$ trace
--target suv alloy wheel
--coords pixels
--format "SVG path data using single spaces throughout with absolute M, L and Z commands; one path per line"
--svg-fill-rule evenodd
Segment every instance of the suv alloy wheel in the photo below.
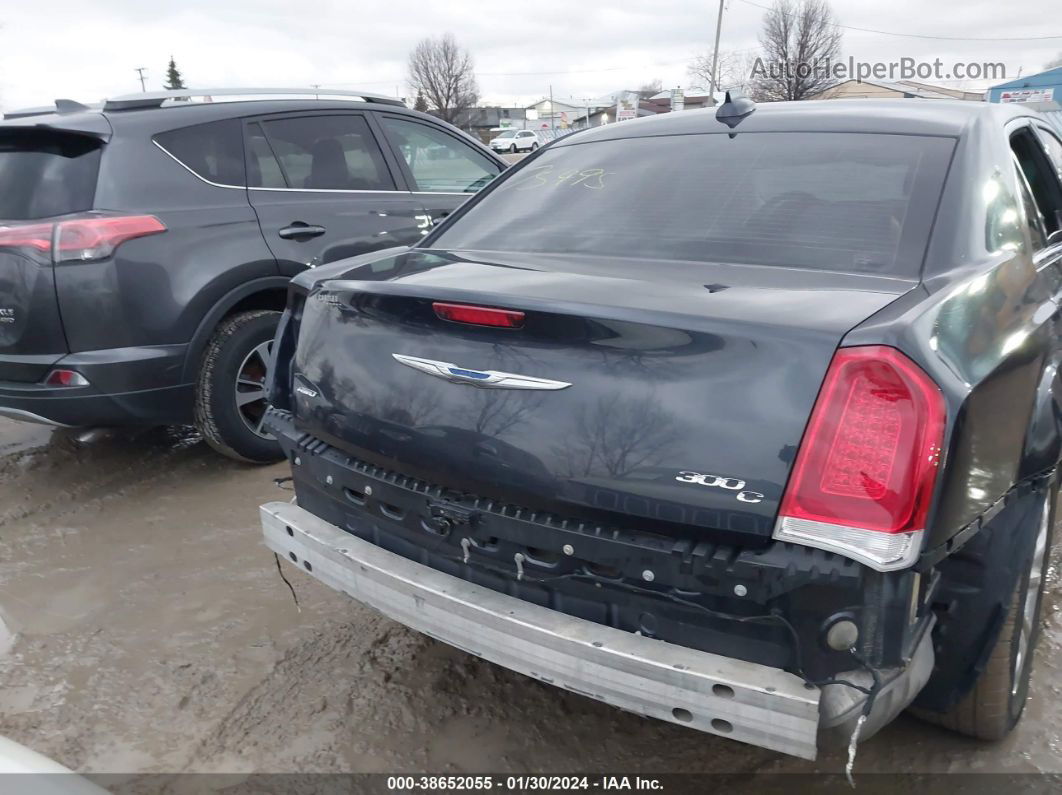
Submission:
M 215 450 L 234 459 L 257 463 L 268 463 L 282 458 L 279 445 L 273 437 L 263 430 L 262 424 L 267 406 L 265 398 L 265 380 L 272 342 L 280 316 L 276 311 L 261 310 L 236 314 L 224 321 L 213 336 L 204 353 L 196 388 L 195 418 L 197 426 L 205 439 Z

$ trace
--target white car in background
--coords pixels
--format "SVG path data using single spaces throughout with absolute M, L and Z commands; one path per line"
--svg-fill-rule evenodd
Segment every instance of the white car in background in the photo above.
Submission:
M 537 134 L 531 130 L 524 130 L 508 129 L 501 132 L 489 142 L 490 148 L 497 152 L 504 152 L 515 153 L 520 151 L 527 152 L 535 151 L 540 145 Z

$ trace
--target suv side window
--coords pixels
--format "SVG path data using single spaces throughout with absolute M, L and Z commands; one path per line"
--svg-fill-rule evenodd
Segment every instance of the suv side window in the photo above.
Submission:
M 486 156 L 448 133 L 426 124 L 385 116 L 381 120 L 393 144 L 405 160 L 416 184 L 416 190 L 422 192 L 461 193 L 473 193 L 481 189 L 500 173 L 500 167 Z
M 158 134 L 153 138 L 156 144 L 203 180 L 220 185 L 235 187 L 245 187 L 243 144 L 240 121 L 234 119 L 181 128 Z
M 1061 237 L 1058 233 L 1062 232 L 1062 190 L 1057 171 L 1046 155 L 1037 138 L 1029 127 L 1024 127 L 1011 136 L 1011 147 L 1021 172 L 1024 177 L 1046 236 L 1049 240 L 1052 236 Z M 1046 243 L 1033 247 L 1042 248 Z
M 276 181 L 276 175 L 270 173 L 267 154 L 274 154 L 286 187 L 313 190 L 343 190 L 386 191 L 395 190 L 395 184 L 387 168 L 381 151 L 365 119 L 358 115 L 316 115 L 310 116 L 264 120 L 261 124 L 268 150 L 252 140 L 252 154 L 260 156 L 258 161 L 262 170 L 261 179 Z
M 259 123 L 255 122 L 247 126 L 247 181 L 249 187 L 278 188 L 286 188 L 287 184 L 275 155 Z

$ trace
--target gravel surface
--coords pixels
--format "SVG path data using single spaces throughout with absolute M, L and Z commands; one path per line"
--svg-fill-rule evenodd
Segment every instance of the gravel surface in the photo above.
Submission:
M 278 577 L 274 558 L 260 542 L 257 504 L 284 496 L 271 481 L 286 474 L 285 466 L 251 468 L 218 458 L 190 431 L 119 432 L 79 448 L 71 434 L 0 419 L 0 732 L 78 771 L 116 773 L 205 772 L 727 772 L 840 772 L 842 756 L 832 753 L 810 763 L 626 713 L 519 676 L 423 637 L 329 590 L 289 567 L 299 606 Z M 1062 596 L 1056 550 L 1030 703 L 1020 728 L 1002 744 L 988 745 L 964 739 L 904 716 L 860 749 L 857 772 L 1062 772 Z

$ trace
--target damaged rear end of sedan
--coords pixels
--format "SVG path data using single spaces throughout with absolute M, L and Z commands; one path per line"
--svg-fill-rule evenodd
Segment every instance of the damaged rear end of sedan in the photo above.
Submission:
M 421 632 L 519 672 L 634 712 L 806 758 L 827 743 L 866 739 L 912 704 L 929 719 L 986 739 L 1003 737 L 1020 718 L 1031 672 L 1060 455 L 1057 292 L 1062 284 L 1062 196 L 1033 113 L 962 103 L 867 103 L 724 107 L 612 125 L 555 142 L 498 180 L 412 249 L 393 249 L 315 269 L 295 278 L 274 347 L 268 425 L 291 462 L 297 501 L 261 506 L 266 544 L 311 575 Z

